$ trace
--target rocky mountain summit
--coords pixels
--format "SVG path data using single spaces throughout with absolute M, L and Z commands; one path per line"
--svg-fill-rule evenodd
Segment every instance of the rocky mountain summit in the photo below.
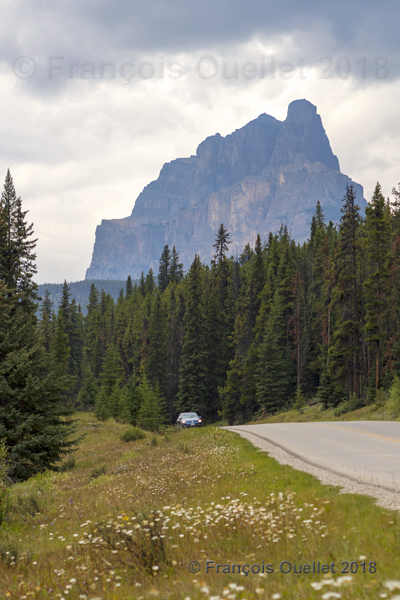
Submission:
M 239 255 L 248 242 L 253 248 L 258 231 L 262 240 L 266 240 L 270 231 L 276 233 L 283 222 L 297 242 L 303 242 L 309 235 L 311 219 L 318 199 L 328 220 L 339 221 L 342 202 L 347 185 L 353 184 L 359 205 L 364 208 L 363 188 L 341 173 L 338 160 L 331 150 L 330 144 L 315 106 L 306 100 L 296 100 L 289 105 L 286 119 L 282 122 L 265 113 L 224 138 L 219 134 L 208 137 L 199 145 L 195 156 L 177 159 L 164 165 L 157 180 L 147 185 L 137 199 L 130 216 L 123 219 L 104 220 L 97 228 L 91 265 L 86 271 L 86 279 L 125 279 L 129 274 L 135 279 L 152 267 L 156 274 L 163 245 L 175 246 L 185 267 L 189 267 L 197 252 L 205 263 L 211 261 L 214 239 L 219 225 L 223 223 L 231 235 L 230 253 Z

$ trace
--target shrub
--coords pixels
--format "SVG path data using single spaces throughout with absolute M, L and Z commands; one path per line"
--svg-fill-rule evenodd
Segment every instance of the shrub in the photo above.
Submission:
M 75 467 L 75 458 L 72 456 L 71 456 L 64 461 L 59 468 L 60 472 L 65 472 L 71 470 Z
M 11 512 L 15 514 L 19 515 L 25 518 L 27 516 L 34 516 L 41 512 L 41 508 L 39 500 L 37 496 L 33 493 L 23 494 L 24 495 L 19 494 L 14 496 L 10 507 Z
M 356 410 L 362 406 L 362 400 L 357 398 L 355 395 L 352 395 L 349 400 L 341 403 L 334 411 L 335 416 L 340 416 L 349 412 Z
M 178 449 L 185 454 L 189 454 L 190 452 L 190 450 L 187 444 L 187 443 L 180 441 L 178 444 Z
M 106 466 L 104 465 L 100 466 L 100 467 L 93 469 L 90 475 L 90 479 L 95 479 L 106 473 Z
M 386 406 L 390 416 L 396 418 L 400 415 L 400 380 L 397 376 L 395 378 L 389 392 L 389 397 Z
M 137 427 L 131 427 L 123 432 L 120 437 L 120 440 L 126 442 L 134 441 L 142 439 L 144 439 L 146 436 L 145 432 L 141 429 Z

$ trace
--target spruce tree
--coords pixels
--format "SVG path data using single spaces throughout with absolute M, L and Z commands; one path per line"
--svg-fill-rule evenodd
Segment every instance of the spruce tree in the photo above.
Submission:
M 22 209 L 21 199 L 17 198 L 11 176 L 8 171 L 0 205 L 0 413 L 0 439 L 5 439 L 10 461 L 8 473 L 12 480 L 23 480 L 38 472 L 55 467 L 56 463 L 76 446 L 76 442 L 71 440 L 71 434 L 74 428 L 62 403 L 62 393 L 66 380 L 52 365 L 38 332 L 36 315 L 37 287 L 32 278 L 36 271 L 32 225 L 25 223 L 26 213 Z
M 137 425 L 138 417 L 139 412 L 142 400 L 142 397 L 138 379 L 134 373 L 129 379 L 127 385 L 123 388 L 121 396 L 120 418 L 125 421 L 135 426 Z
M 32 239 L 33 233 L 33 225 L 26 222 L 27 211 L 23 211 L 21 198 L 17 197 L 9 169 L 5 179 L 4 189 L 0 201 L 0 278 L 11 292 L 18 294 L 19 303 L 27 313 L 36 312 L 36 303 L 38 299 L 37 286 L 32 280 L 37 271 L 35 263 L 36 257 L 34 251 L 37 239 Z
M 128 297 L 132 296 L 133 290 L 132 280 L 130 274 L 127 279 L 126 288 L 126 297 Z
M 214 261 L 219 264 L 221 264 L 226 256 L 227 251 L 229 250 L 229 246 L 231 243 L 229 240 L 230 235 L 222 223 L 219 228 L 215 239 L 215 244 L 212 246 L 215 248 Z
M 179 254 L 174 245 L 171 256 L 170 279 L 171 283 L 179 283 L 183 278 L 183 265 L 180 261 Z
M 365 330 L 366 340 L 369 344 L 374 360 L 370 367 L 370 373 L 375 375 L 373 385 L 375 389 L 375 393 L 379 390 L 382 376 L 381 372 L 382 348 L 386 333 L 384 321 L 388 311 L 389 283 L 389 261 L 390 226 L 389 215 L 386 209 L 385 199 L 381 191 L 381 185 L 377 183 L 370 203 L 366 210 L 365 235 L 365 244 L 369 275 L 364 284 L 366 303 Z
M 39 326 L 39 331 L 42 343 L 47 352 L 49 353 L 53 337 L 52 314 L 52 307 L 53 305 L 50 298 L 50 294 L 48 289 L 46 289 L 45 294 L 40 311 L 41 316 Z
M 46 469 L 53 469 L 61 458 L 76 447 L 76 441 L 71 441 L 71 434 L 74 430 L 74 425 L 62 403 L 63 381 L 49 364 L 48 357 L 41 343 L 37 338 L 34 315 L 27 318 L 26 314 L 18 305 L 18 297 L 0 281 L 0 379 L 0 439 L 4 439 L 8 450 L 9 458 L 8 474 L 12 481 L 20 481 Z
M 77 398 L 78 404 L 86 410 L 91 409 L 94 407 L 98 391 L 98 388 L 94 376 L 89 366 L 84 372 L 83 375 L 82 385 Z
M 153 390 L 146 376 L 143 372 L 139 388 L 141 396 L 141 401 L 138 413 L 137 420 L 138 425 L 142 428 L 149 431 L 158 431 L 161 426 L 165 424 L 166 420 L 166 406 L 162 396 L 159 391 L 157 384 Z
M 162 252 L 159 263 L 158 286 L 162 293 L 167 287 L 170 281 L 171 273 L 171 252 L 169 249 L 168 245 L 165 245 Z
M 99 293 L 94 284 L 91 284 L 87 309 L 87 315 L 84 324 L 84 347 L 83 351 L 85 368 L 90 369 L 96 380 L 100 376 L 102 365 L 102 363 L 101 319 L 99 301 Z
M 202 416 L 208 417 L 208 393 L 207 378 L 208 350 L 206 344 L 205 325 L 202 302 L 204 281 L 200 257 L 196 255 L 188 274 L 186 308 L 184 323 L 183 341 L 177 409 L 181 411 L 186 411 L 190 410 L 199 411 Z
M 167 351 L 166 344 L 166 335 L 165 310 L 161 298 L 161 294 L 157 293 L 152 306 L 149 325 L 148 346 L 146 366 L 146 373 L 149 380 L 155 387 L 157 382 L 161 390 L 165 392 L 166 386 L 166 355 Z
M 361 219 L 359 213 L 360 209 L 356 203 L 356 196 L 353 186 L 349 186 L 343 201 L 342 214 L 339 229 L 339 242 L 336 249 L 335 260 L 337 279 L 332 301 L 340 314 L 340 322 L 334 333 L 334 340 L 329 352 L 330 360 L 330 373 L 347 398 L 354 393 L 357 398 L 361 397 L 360 375 L 361 366 L 360 339 L 361 322 L 360 313 L 360 276 L 361 244 L 360 233 Z
M 154 273 L 151 267 L 146 277 L 145 287 L 146 293 L 152 295 L 154 291 L 156 286 L 155 282 Z

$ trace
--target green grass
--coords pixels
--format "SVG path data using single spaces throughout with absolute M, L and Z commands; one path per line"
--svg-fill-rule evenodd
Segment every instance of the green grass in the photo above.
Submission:
M 395 420 L 399 421 L 400 419 L 394 419 L 389 413 L 385 404 L 381 403 L 376 404 L 372 404 L 339 416 L 335 415 L 334 409 L 324 409 L 322 405 L 318 403 L 311 406 L 306 406 L 300 410 L 294 409 L 280 412 L 274 415 L 268 416 L 262 416 L 252 422 L 255 423 L 274 423 L 297 422 L 339 421 L 354 421 L 371 420 L 376 421 Z
M 383 583 L 399 578 L 400 519 L 398 514 L 377 507 L 371 498 L 339 493 L 336 488 L 322 485 L 312 476 L 281 465 L 232 432 L 211 427 L 158 435 L 156 445 L 148 438 L 127 444 L 118 439 L 127 426 L 111 421 L 103 423 L 94 422 L 92 414 L 77 415 L 81 432 L 87 435 L 75 455 L 75 467 L 62 473 L 45 473 L 11 489 L 13 508 L 0 538 L 0 598 L 72 600 L 130 600 L 136 598 L 207 599 L 250 600 L 255 598 L 322 599 L 330 591 L 349 599 L 377 598 L 388 590 Z M 291 564 L 336 563 L 335 575 L 281 573 L 279 566 L 283 560 Z M 274 572 L 247 575 L 216 572 L 216 565 L 261 565 L 273 564 Z M 366 560 L 367 572 L 354 574 L 349 581 L 340 579 L 341 561 L 360 563 Z M 189 574 L 188 563 L 195 560 L 200 563 L 201 571 L 196 575 Z M 19 510 L 18 497 L 39 510 Z M 107 473 L 91 480 L 91 472 L 104 465 Z M 204 569 L 207 561 L 214 561 L 214 569 L 207 574 Z M 376 563 L 376 573 L 368 573 L 369 561 Z

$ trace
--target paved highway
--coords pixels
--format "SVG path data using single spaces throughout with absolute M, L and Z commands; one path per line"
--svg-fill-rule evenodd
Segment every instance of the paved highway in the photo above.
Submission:
M 266 440 L 305 462 L 361 483 L 382 487 L 395 492 L 400 492 L 400 422 L 382 422 L 349 422 L 287 423 L 236 426 L 227 428 L 246 437 L 250 433 L 253 444 L 262 446 L 262 441 Z

